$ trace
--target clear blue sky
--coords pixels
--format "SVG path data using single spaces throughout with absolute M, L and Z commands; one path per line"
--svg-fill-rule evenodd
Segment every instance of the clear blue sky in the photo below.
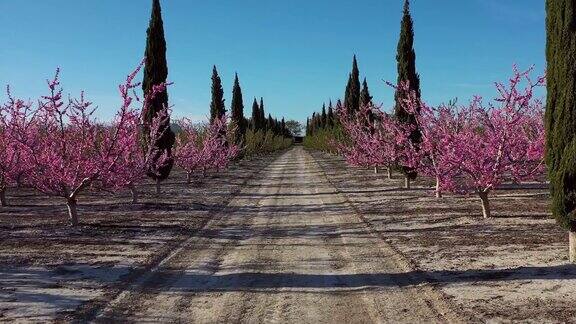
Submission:
M 381 80 L 396 80 L 395 55 L 402 9 L 402 0 L 273 0 L 220 0 L 216 1 L 164 0 L 162 4 L 168 48 L 169 79 L 176 84 L 169 89 L 175 115 L 199 118 L 208 115 L 212 64 L 217 65 L 223 80 L 228 105 L 234 72 L 238 71 L 245 101 L 245 114 L 249 116 L 253 96 L 264 96 L 267 110 L 280 117 L 303 120 L 325 101 L 342 97 L 354 52 L 358 55 L 361 77 L 366 76 L 375 100 L 389 107 L 393 100 L 393 93 Z M 108 119 L 119 105 L 117 86 L 143 56 L 146 30 L 150 13 L 151 0 L 0 0 L 0 40 L 0 85 L 11 84 L 14 94 L 31 99 L 45 92 L 45 81 L 59 65 L 62 69 L 62 83 L 67 93 L 75 94 L 84 88 L 88 97 L 99 106 L 99 115 Z M 432 105 L 457 97 L 465 102 L 474 94 L 493 97 L 492 82 L 509 77 L 513 62 L 524 68 L 534 64 L 539 73 L 545 69 L 544 0 L 412 0 L 412 12 L 415 23 L 415 46 L 424 99 Z

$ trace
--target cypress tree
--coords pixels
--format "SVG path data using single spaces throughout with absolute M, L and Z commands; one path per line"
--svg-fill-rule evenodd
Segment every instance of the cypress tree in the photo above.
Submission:
M 256 98 L 254 98 L 252 109 L 251 125 L 253 130 L 259 130 L 260 128 L 260 110 Z
M 210 107 L 210 122 L 213 122 L 217 118 L 221 118 L 226 114 L 224 95 L 221 79 L 218 74 L 216 66 L 214 64 L 213 68 L 212 81 L 212 90 L 211 88 L 212 97 Z
M 280 135 L 281 133 L 280 123 L 277 118 L 274 118 L 274 131 L 276 135 Z
M 372 103 L 372 97 L 370 94 L 366 79 L 365 77 L 362 84 L 362 89 L 360 95 L 360 105 L 365 106 L 366 106 Z
M 266 128 L 266 118 L 264 106 L 263 97 L 261 97 L 260 100 L 260 113 L 259 117 L 260 125 L 260 129 L 265 130 Z
M 372 97 L 370 94 L 366 79 L 365 77 L 362 84 L 362 90 L 360 94 L 360 102 L 361 106 L 368 106 L 372 104 Z M 369 123 L 368 127 L 372 127 L 374 124 L 375 117 L 372 111 L 369 111 L 369 115 L 368 117 Z
M 274 131 L 274 121 L 271 115 L 269 114 L 268 113 L 267 123 L 266 121 L 266 126 L 267 130 Z
M 315 128 L 316 116 L 316 112 L 314 112 L 310 121 L 310 134 L 313 135 L 315 134 Z
M 286 127 L 286 124 L 284 116 L 281 121 L 281 125 L 282 135 L 285 137 L 289 137 L 288 131 Z
M 359 110 L 360 98 L 360 91 L 359 71 L 357 62 L 356 55 L 354 55 L 353 60 L 352 71 L 349 75 L 348 83 L 346 88 L 344 102 L 349 113 L 352 114 Z
M 145 63 L 142 87 L 145 94 L 150 93 L 154 85 L 158 85 L 166 82 L 168 75 L 168 71 L 166 55 L 166 46 L 160 2 L 159 0 L 152 0 L 152 7 L 151 16 L 147 33 L 147 37 L 145 53 L 146 62 Z M 146 174 L 157 182 L 157 191 L 159 191 L 159 182 L 168 178 L 173 165 L 172 150 L 175 140 L 175 136 L 170 127 L 170 121 L 168 117 L 158 130 L 162 135 L 153 143 L 145 143 L 149 148 L 149 159 L 151 162 Z M 152 100 L 145 111 L 143 111 L 144 134 L 149 134 L 149 130 L 150 125 L 159 112 L 168 107 L 168 96 L 167 91 L 160 93 Z M 155 163 L 164 157 L 165 153 L 168 158 L 162 163 Z M 146 142 L 150 140 L 147 135 Z
M 236 72 L 234 83 L 232 96 L 231 109 L 231 119 L 236 129 L 234 137 L 235 144 L 241 145 L 244 140 L 246 130 L 246 126 L 244 114 L 244 108 L 241 88 L 240 85 L 237 73 Z
M 329 103 L 327 118 L 328 120 L 328 127 L 330 127 L 334 126 L 335 122 L 334 117 L 335 119 L 332 103 L 331 99 Z
M 322 109 L 321 122 L 321 127 L 323 128 L 327 127 L 328 121 L 327 119 L 326 106 L 324 102 Z
M 546 21 L 547 35 L 546 55 L 547 59 L 547 101 L 545 119 L 546 135 L 546 160 L 550 180 L 552 203 L 552 213 L 559 224 L 569 231 L 569 252 L 570 262 L 576 262 L 576 132 L 576 69 L 575 63 L 576 57 L 576 4 L 574 0 L 546 0 L 547 17 Z
M 399 40 L 397 50 L 398 85 L 402 82 L 409 82 L 410 90 L 416 93 L 417 98 L 420 98 L 420 83 L 419 76 L 416 71 L 416 55 L 413 47 L 414 37 L 413 22 L 410 13 L 409 0 L 405 0 Z M 402 122 L 416 125 L 415 117 L 404 110 L 401 105 L 403 95 L 400 91 L 396 91 L 395 96 L 395 107 L 394 112 L 397 119 Z M 417 175 L 416 170 L 406 167 L 400 166 L 401 170 L 405 175 L 406 187 L 410 188 L 410 180 L 416 179 Z M 420 143 L 421 133 L 416 129 L 411 133 L 410 140 L 415 144 Z
M 306 131 L 305 136 L 310 136 L 310 117 L 307 117 L 306 126 Z

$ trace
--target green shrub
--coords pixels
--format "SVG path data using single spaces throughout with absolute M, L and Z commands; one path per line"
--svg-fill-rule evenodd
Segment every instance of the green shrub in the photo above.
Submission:
M 260 130 L 256 131 L 252 129 L 248 129 L 245 137 L 244 154 L 247 156 L 253 156 L 270 153 L 290 147 L 293 143 L 292 138 L 288 138 L 280 135 L 275 135 L 273 131 L 269 130 L 265 131 Z
M 337 125 L 337 126 L 328 127 L 316 129 L 313 133 L 305 137 L 303 143 L 306 148 L 323 151 L 328 153 L 335 154 L 338 152 L 336 144 L 341 143 L 346 141 L 346 137 L 341 126 Z

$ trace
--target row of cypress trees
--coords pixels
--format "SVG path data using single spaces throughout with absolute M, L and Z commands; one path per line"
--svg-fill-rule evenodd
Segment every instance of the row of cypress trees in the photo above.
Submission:
M 337 122 L 332 102 L 330 99 L 329 104 L 327 110 L 325 102 L 322 107 L 321 112 L 318 113 L 314 112 L 311 117 L 307 118 L 306 129 L 306 136 L 313 136 L 318 130 L 322 129 L 331 128 L 335 126 Z M 341 105 L 340 101 L 337 102 L 337 107 Z
M 152 0 L 152 10 L 147 35 L 145 55 L 146 59 L 142 87 L 144 93 L 149 93 L 154 85 L 162 84 L 167 81 L 168 73 L 168 66 L 166 56 L 167 49 L 164 30 L 160 0 Z M 231 124 L 235 127 L 234 140 L 236 144 L 243 145 L 245 140 L 246 132 L 249 127 L 258 130 L 269 130 L 278 136 L 290 137 L 283 117 L 281 121 L 269 115 L 265 117 L 263 97 L 258 104 L 254 98 L 252 118 L 248 120 L 244 115 L 244 103 L 238 75 L 236 73 L 232 92 L 232 98 L 230 108 Z M 170 119 L 166 118 L 158 131 L 163 135 L 154 143 L 149 143 L 149 139 L 145 139 L 147 144 L 156 148 L 155 158 L 160 162 L 164 155 L 169 157 L 164 164 L 152 163 L 157 168 L 147 172 L 150 177 L 158 182 L 165 180 L 169 175 L 173 166 L 172 148 L 175 142 L 175 135 L 170 126 Z M 212 81 L 210 111 L 210 122 L 222 117 L 227 113 L 225 103 L 222 81 L 215 65 L 212 74 Z M 148 134 L 149 127 L 159 112 L 168 107 L 168 94 L 165 90 L 154 98 L 146 111 L 143 110 L 144 134 Z
M 267 118 L 265 115 L 264 104 L 264 99 L 260 97 L 260 104 L 254 97 L 251 119 L 247 119 L 244 115 L 244 107 L 242 91 L 237 73 L 234 80 L 234 84 L 232 92 L 231 113 L 231 118 L 236 128 L 234 138 L 237 144 L 241 144 L 243 140 L 247 129 L 250 128 L 256 130 L 273 130 L 276 135 L 282 135 L 288 137 L 289 135 L 286 128 L 284 118 L 280 121 L 269 114 Z M 212 122 L 217 118 L 222 118 L 226 113 L 224 94 L 222 82 L 217 70 L 217 66 L 214 66 L 212 76 L 212 90 L 211 88 L 212 97 L 210 107 L 210 122 Z
M 356 54 L 353 57 L 352 70 L 349 77 L 345 92 L 344 100 L 346 109 L 348 109 L 349 115 L 359 110 L 361 106 L 372 104 L 372 100 L 366 79 L 365 77 L 361 85 L 360 80 L 360 76 Z M 314 112 L 311 117 L 308 117 L 307 122 L 306 136 L 311 136 L 319 129 L 324 129 L 333 127 L 337 125 L 337 120 L 334 111 L 342 106 L 342 102 L 338 100 L 334 108 L 331 99 L 328 106 L 328 110 L 326 110 L 326 105 L 324 102 L 322 108 L 319 112 Z

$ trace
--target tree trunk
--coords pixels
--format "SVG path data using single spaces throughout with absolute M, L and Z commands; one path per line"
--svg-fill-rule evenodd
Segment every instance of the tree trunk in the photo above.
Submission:
M 156 190 L 156 194 L 159 195 L 161 194 L 161 180 L 157 179 L 156 182 L 155 186 Z
M 570 263 L 576 263 L 576 231 L 572 230 L 570 230 L 569 233 L 569 259 Z
M 190 172 L 187 172 L 187 179 L 186 177 L 187 184 L 190 184 L 192 179 L 191 174 Z
M 1 189 L 0 187 L 0 206 L 5 207 L 7 206 L 6 195 L 6 187 L 2 187 Z
M 411 188 L 411 184 L 410 179 L 408 176 L 405 176 L 405 189 L 409 189 Z
M 67 206 L 68 208 L 70 225 L 74 227 L 78 225 L 77 203 L 77 202 L 75 198 L 68 198 L 67 201 Z
M 483 216 L 485 218 L 490 218 L 491 216 L 491 212 L 488 197 L 488 193 L 490 192 L 479 192 L 479 196 L 481 200 L 482 204 Z
M 388 179 L 390 179 L 391 181 L 392 177 L 392 171 L 391 167 L 388 167 L 387 170 L 387 175 Z
M 435 194 L 436 192 L 436 198 L 442 198 L 442 192 L 440 188 L 440 180 L 437 176 L 436 181 L 436 189 Z
M 380 173 L 379 172 L 378 166 L 374 166 L 374 173 L 376 174 Z
M 132 204 L 137 204 L 138 202 L 138 192 L 135 185 L 133 184 L 131 184 L 129 188 L 130 188 L 130 190 L 132 198 Z

